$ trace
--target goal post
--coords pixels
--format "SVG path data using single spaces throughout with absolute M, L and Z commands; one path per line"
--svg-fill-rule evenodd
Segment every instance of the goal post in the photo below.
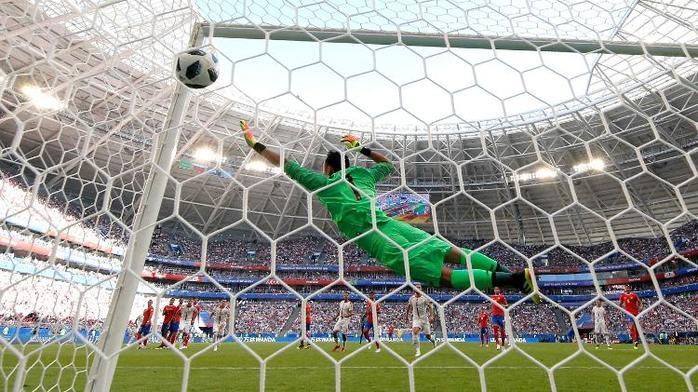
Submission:
M 308 28 L 285 26 L 226 24 L 218 24 L 202 23 L 203 34 L 218 38 L 263 39 L 287 41 L 342 43 L 355 43 L 359 42 L 369 45 L 390 45 L 398 43 L 408 46 L 425 47 L 438 47 L 553 52 L 591 54 L 646 55 L 665 57 L 698 57 L 698 45 L 681 43 L 648 43 L 636 41 L 602 40 L 586 40 L 563 38 L 528 37 L 506 36 L 486 36 L 451 34 L 440 34 L 394 31 L 349 30 Z
M 140 275 L 143 270 L 169 178 L 168 174 L 174 163 L 181 131 L 181 127 L 191 95 L 190 90 L 179 82 L 175 88 L 162 131 L 156 139 L 157 144 L 153 144 L 153 156 L 152 163 L 158 169 L 151 169 L 148 179 L 143 189 L 139 210 L 135 217 L 129 242 L 123 260 L 123 267 L 115 286 L 107 317 L 104 324 L 103 333 L 97 345 L 99 352 L 95 354 L 85 390 L 93 392 L 109 391 L 123 344 L 123 335 L 128 325 L 130 312 L 133 306 L 140 280 Z M 200 46 L 204 38 L 199 24 L 194 24 L 189 43 L 190 47 Z

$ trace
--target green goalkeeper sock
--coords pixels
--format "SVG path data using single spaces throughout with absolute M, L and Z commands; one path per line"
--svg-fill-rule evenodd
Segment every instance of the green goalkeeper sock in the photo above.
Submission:
M 470 278 L 467 269 L 461 270 L 453 270 L 451 276 L 451 287 L 458 289 L 466 289 L 470 287 Z M 477 269 L 473 269 L 473 274 L 475 281 L 475 286 L 479 289 L 488 289 L 493 287 L 492 276 L 492 272 Z
M 462 252 L 460 255 L 460 264 L 466 266 L 466 255 L 471 255 L 471 264 L 473 269 L 483 270 L 493 272 L 497 271 L 504 272 L 509 272 L 509 270 L 502 266 L 495 260 L 479 252 L 476 252 L 466 248 L 461 248 Z

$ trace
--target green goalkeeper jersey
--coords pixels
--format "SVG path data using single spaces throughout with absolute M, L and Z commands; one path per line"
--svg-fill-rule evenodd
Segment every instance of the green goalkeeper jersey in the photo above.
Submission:
M 343 235 L 352 238 L 365 232 L 372 228 L 372 211 L 375 211 L 376 222 L 380 224 L 391 220 L 384 212 L 377 208 L 373 209 L 371 200 L 376 198 L 376 183 L 388 176 L 394 169 L 393 163 L 387 162 L 378 163 L 369 168 L 352 166 L 345 169 L 345 177 L 346 181 L 342 181 L 342 172 L 337 172 L 328 177 L 318 172 L 303 167 L 294 161 L 286 161 L 284 168 L 287 175 L 309 191 L 314 191 L 321 189 L 317 194 L 318 199 L 327 209 Z M 347 184 L 351 183 L 354 187 Z
M 406 276 L 406 261 L 409 266 L 411 279 L 421 281 L 433 286 L 440 286 L 445 257 L 452 250 L 452 246 L 439 238 L 408 224 L 391 218 L 378 208 L 372 208 L 372 201 L 376 196 L 376 183 L 386 177 L 394 170 L 394 166 L 388 162 L 379 163 L 369 168 L 357 167 L 350 167 L 344 170 L 346 181 L 342 181 L 343 175 L 339 172 L 327 177 L 322 174 L 302 167 L 297 162 L 287 161 L 285 165 L 285 171 L 289 177 L 310 191 L 317 191 L 317 197 L 328 210 L 332 218 L 344 236 L 351 238 L 367 233 L 355 241 L 357 246 L 399 275 Z M 497 262 L 482 254 L 464 248 L 460 264 L 466 264 L 465 254 L 471 254 L 471 261 L 474 268 L 475 285 L 479 288 L 483 289 L 492 287 L 492 274 L 497 268 Z M 469 287 L 469 276 L 464 276 L 460 287 Z M 373 230 L 372 218 L 374 213 L 378 230 Z

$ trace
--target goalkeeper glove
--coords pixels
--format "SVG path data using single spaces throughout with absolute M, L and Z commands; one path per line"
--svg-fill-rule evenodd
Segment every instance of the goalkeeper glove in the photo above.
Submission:
M 351 149 L 359 147 L 360 143 L 359 138 L 353 135 L 349 134 L 346 135 L 345 135 L 341 138 L 341 142 L 344 144 L 347 149 Z
M 247 121 L 245 120 L 240 120 L 240 126 L 242 131 L 246 142 L 249 146 L 257 152 L 260 153 L 266 149 L 265 145 L 259 142 L 257 142 Z
M 354 149 L 360 147 L 360 139 L 356 136 L 348 134 L 342 137 L 340 141 L 344 144 L 347 149 Z M 366 156 L 371 156 L 371 150 L 366 147 L 361 147 L 360 153 Z

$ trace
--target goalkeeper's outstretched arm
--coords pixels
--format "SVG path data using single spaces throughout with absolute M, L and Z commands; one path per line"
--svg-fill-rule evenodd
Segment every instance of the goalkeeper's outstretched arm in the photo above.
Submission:
M 381 163 L 385 162 L 390 163 L 390 160 L 384 155 L 374 150 L 370 150 L 370 153 L 366 156 L 368 157 L 372 160 L 377 163 Z
M 240 127 L 243 132 L 246 143 L 254 150 L 275 166 L 280 166 L 282 165 L 280 154 L 277 152 L 269 149 L 261 143 L 257 142 L 251 129 L 248 123 L 244 120 L 240 120 Z
M 278 166 L 283 166 L 285 173 L 292 179 L 308 190 L 313 191 L 322 187 L 328 184 L 328 176 L 334 171 L 339 169 L 326 164 L 323 169 L 325 174 L 304 168 L 296 162 L 291 160 L 282 160 L 279 153 L 270 149 L 255 139 L 253 132 L 246 121 L 242 120 L 240 124 L 246 143 L 256 152 L 262 156 L 273 165 Z M 361 147 L 360 152 L 377 163 L 368 170 L 376 182 L 377 182 L 388 176 L 394 170 L 394 166 L 383 154 L 373 151 L 366 147 Z M 349 149 L 360 148 L 358 137 L 347 135 L 342 138 L 342 141 Z
M 377 163 L 381 163 L 385 162 L 390 163 L 390 160 L 384 155 L 380 153 L 366 147 L 360 147 L 362 148 L 358 151 L 372 160 Z M 345 145 L 347 149 L 358 149 L 360 146 L 360 142 L 359 138 L 350 134 L 348 134 L 342 137 L 341 142 Z
M 375 181 L 378 182 L 390 175 L 395 169 L 395 168 L 388 158 L 384 155 L 367 147 L 360 145 L 360 141 L 358 137 L 349 134 L 342 137 L 341 142 L 350 150 L 356 150 L 360 148 L 359 152 L 372 160 L 377 164 L 372 167 L 369 170 Z
M 304 168 L 296 162 L 292 160 L 282 159 L 279 153 L 268 148 L 264 144 L 257 142 L 252 131 L 247 122 L 243 120 L 240 124 L 246 143 L 256 152 L 262 156 L 273 165 L 283 167 L 285 173 L 293 180 L 308 190 L 313 191 L 327 185 L 328 181 L 326 176 L 319 172 Z

